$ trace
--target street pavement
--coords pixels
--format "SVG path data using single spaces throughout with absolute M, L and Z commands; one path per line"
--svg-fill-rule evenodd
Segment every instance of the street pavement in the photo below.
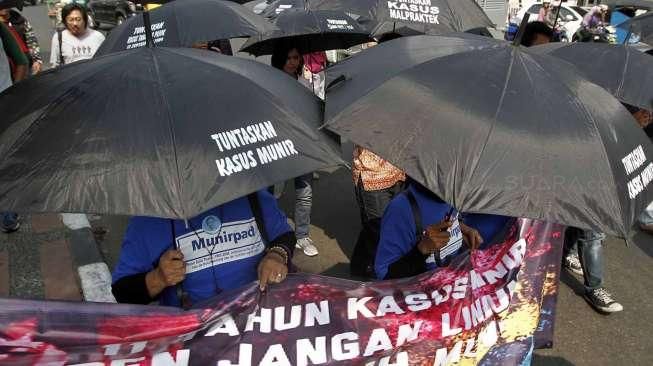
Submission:
M 653 296 L 650 291 L 653 280 L 653 237 L 641 233 L 637 239 L 637 245 L 626 245 L 622 240 L 610 239 L 605 242 L 605 285 L 625 307 L 624 312 L 607 316 L 596 313 L 582 298 L 582 280 L 564 271 L 560 282 L 554 345 L 552 350 L 537 350 L 533 365 L 653 365 L 653 337 L 650 330 L 653 325 Z M 88 260 L 83 253 L 98 251 L 103 261 L 112 269 L 118 259 L 121 243 L 129 218 L 122 216 L 90 217 L 98 248 L 84 247 L 96 245 L 93 240 L 79 240 L 80 232 L 71 230 L 62 223 L 60 215 L 54 214 L 24 215 L 20 231 L 10 234 L 0 233 L 0 296 L 41 299 L 81 300 L 83 296 L 78 269 Z M 341 169 L 320 172 L 314 187 L 311 235 L 321 253 L 311 259 L 299 251 L 293 260 L 300 270 L 350 279 L 348 265 L 360 224 L 349 170 Z M 24 12 L 36 30 L 47 63 L 52 32 L 44 6 L 26 8 Z M 294 194 L 292 184 L 288 184 L 280 203 L 292 220 Z M 344 156 L 350 155 L 350 149 L 345 149 Z

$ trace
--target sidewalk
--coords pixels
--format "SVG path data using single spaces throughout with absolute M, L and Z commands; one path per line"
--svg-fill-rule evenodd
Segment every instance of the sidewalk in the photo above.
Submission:
M 84 300 L 108 302 L 113 300 L 108 287 L 110 279 L 108 271 L 84 215 L 68 215 L 65 224 L 59 214 L 22 215 L 20 229 L 16 232 L 8 234 L 0 233 L 0 296 L 39 299 L 80 301 Z
M 83 297 L 75 265 L 71 254 L 70 231 L 63 225 L 60 214 L 43 214 L 39 215 L 22 216 L 21 229 L 11 234 L 0 233 L 0 296 L 39 299 L 49 299 L 81 301 Z

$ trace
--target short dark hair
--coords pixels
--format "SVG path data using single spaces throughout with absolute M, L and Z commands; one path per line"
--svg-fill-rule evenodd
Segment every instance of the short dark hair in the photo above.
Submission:
M 521 44 L 526 47 L 531 47 L 534 41 L 535 41 L 536 35 L 540 34 L 552 39 L 554 34 L 552 28 L 547 25 L 546 23 L 538 21 L 527 23 L 521 40 Z
M 288 58 L 289 53 L 295 48 L 300 54 L 300 64 L 297 71 L 297 76 L 299 76 L 303 71 L 304 62 L 302 53 L 297 45 L 292 42 L 283 42 L 283 41 L 276 44 L 274 48 L 273 53 L 271 57 L 271 65 L 279 70 L 283 70 Z
M 87 28 L 88 24 L 88 14 L 86 8 L 82 5 L 74 2 L 68 4 L 63 7 L 61 12 L 62 22 L 67 29 L 66 19 L 70 13 L 76 10 L 80 12 L 82 16 L 84 23 L 84 28 Z

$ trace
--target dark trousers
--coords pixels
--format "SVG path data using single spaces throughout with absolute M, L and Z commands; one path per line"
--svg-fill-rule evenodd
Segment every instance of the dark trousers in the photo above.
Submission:
M 355 247 L 352 255 L 350 267 L 351 274 L 356 276 L 363 277 L 374 278 L 374 261 L 380 236 L 380 231 L 381 221 L 385 209 L 392 199 L 404 189 L 404 182 L 399 182 L 394 186 L 386 189 L 374 191 L 366 191 L 363 186 L 360 180 L 354 190 L 359 207 L 362 227 Z
M 585 289 L 587 292 L 603 286 L 603 258 L 602 243 L 605 238 L 605 234 L 589 230 L 585 230 L 577 228 L 570 227 L 566 229 L 565 238 L 565 244 L 564 246 L 565 256 L 574 250 L 578 250 L 578 255 L 583 271 Z

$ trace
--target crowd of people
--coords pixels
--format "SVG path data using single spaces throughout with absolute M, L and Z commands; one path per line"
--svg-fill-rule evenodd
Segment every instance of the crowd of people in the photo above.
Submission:
M 319 255 L 318 247 L 310 237 L 310 229 L 314 173 L 309 173 L 294 179 L 295 201 L 293 230 L 276 200 L 283 187 L 271 187 L 213 208 L 187 221 L 144 217 L 131 217 L 124 240 L 119 261 L 113 273 L 113 293 L 119 302 L 145 304 L 157 301 L 163 305 L 188 307 L 227 290 L 234 289 L 256 280 L 263 291 L 269 284 L 282 282 L 294 268 L 291 263 L 296 248 L 308 256 Z M 355 145 L 352 158 L 352 186 L 360 212 L 361 227 L 351 260 L 351 274 L 359 278 L 382 280 L 413 276 L 449 264 L 452 258 L 468 250 L 477 250 L 491 244 L 515 218 L 460 212 L 397 167 L 368 149 Z M 42 60 L 37 39 L 28 21 L 16 10 L 0 10 L 0 90 L 42 71 Z M 585 297 L 592 306 L 606 314 L 624 309 L 603 286 L 602 233 L 569 227 L 566 234 L 564 264 L 570 271 L 584 275 Z M 84 6 L 72 3 L 61 9 L 63 28 L 53 33 L 50 62 L 51 67 L 57 67 L 93 57 L 104 40 L 104 34 L 88 27 L 88 16 Z M 324 52 L 302 55 L 299 47 L 289 42 L 276 45 L 270 65 L 310 88 L 319 98 L 324 98 L 324 69 L 327 62 Z M 550 42 L 554 35 L 550 22 L 549 6 L 543 6 L 539 21 L 527 24 L 521 43 L 526 47 Z M 197 42 L 196 47 L 229 55 L 233 52 L 227 40 Z M 626 105 L 650 137 L 653 130 L 650 112 Z M 16 213 L 4 213 L 1 227 L 4 232 L 16 231 L 21 223 Z M 641 218 L 642 229 L 653 232 L 653 205 Z M 591 11 L 586 23 L 589 28 L 600 15 Z M 378 41 L 384 42 L 400 36 L 394 33 L 381 36 Z
M 509 217 L 461 213 L 398 168 L 369 150 L 356 145 L 352 158 L 352 184 L 360 211 L 361 229 L 351 260 L 351 274 L 359 278 L 382 280 L 413 276 L 449 264 L 452 258 L 467 250 L 475 250 L 490 244 L 514 219 Z M 270 283 L 281 282 L 292 269 L 291 261 L 296 247 L 309 256 L 318 255 L 318 249 L 309 237 L 313 174 L 308 174 L 295 179 L 296 202 L 294 215 L 295 227 L 294 233 L 286 226 L 283 230 L 269 231 L 268 220 L 283 224 L 285 217 L 270 194 L 275 188 L 257 193 L 270 216 L 256 214 L 256 206 L 251 206 L 247 215 L 230 218 L 226 213 L 231 202 L 213 210 L 214 220 L 221 223 L 222 227 L 230 227 L 233 219 L 263 222 L 254 228 L 265 242 L 265 236 L 272 239 L 262 247 L 259 241 L 252 241 L 247 255 L 227 263 L 212 262 L 185 277 L 184 270 L 197 254 L 182 238 L 189 230 L 172 230 L 179 233 L 150 243 L 145 239 L 135 244 L 130 233 L 140 231 L 139 222 L 152 219 L 134 218 L 130 224 L 121 259 L 115 273 L 114 293 L 118 299 L 129 301 L 129 292 L 135 289 L 142 289 L 139 295 L 131 297 L 145 303 L 153 300 L 163 284 L 168 284 L 168 293 L 162 303 L 166 304 L 177 303 L 169 298 L 174 295 L 173 286 L 186 287 L 204 296 L 190 295 L 191 302 L 199 301 L 257 278 L 262 289 Z M 597 232 L 569 227 L 565 244 L 565 266 L 570 270 L 584 275 L 587 300 L 598 310 L 605 313 L 621 311 L 622 307 L 603 286 L 601 243 L 606 236 Z M 286 43 L 276 49 L 272 57 L 272 66 L 301 82 L 306 68 L 306 59 L 294 45 Z M 536 22 L 529 25 L 523 43 L 529 46 L 551 41 L 551 29 L 544 23 Z M 204 213 L 191 221 L 192 235 L 197 237 L 196 242 L 209 242 L 210 233 L 200 221 L 207 219 Z M 218 275 L 230 268 L 241 268 L 238 278 L 241 282 Z M 205 248 L 211 257 L 216 247 L 228 252 L 227 243 L 215 239 L 214 246 Z M 140 256 L 128 248 L 147 248 L 147 253 Z M 129 264 L 139 256 L 145 265 L 139 267 Z M 399 37 L 395 33 L 383 36 L 380 42 Z M 168 220 L 174 228 L 183 226 L 183 222 Z M 125 285 L 135 278 L 142 283 L 137 286 Z M 193 280 L 213 275 L 213 280 Z M 177 291 L 177 299 L 186 292 L 182 289 Z M 148 278 L 153 282 L 160 285 L 149 285 Z M 220 229 L 213 236 L 219 238 Z

